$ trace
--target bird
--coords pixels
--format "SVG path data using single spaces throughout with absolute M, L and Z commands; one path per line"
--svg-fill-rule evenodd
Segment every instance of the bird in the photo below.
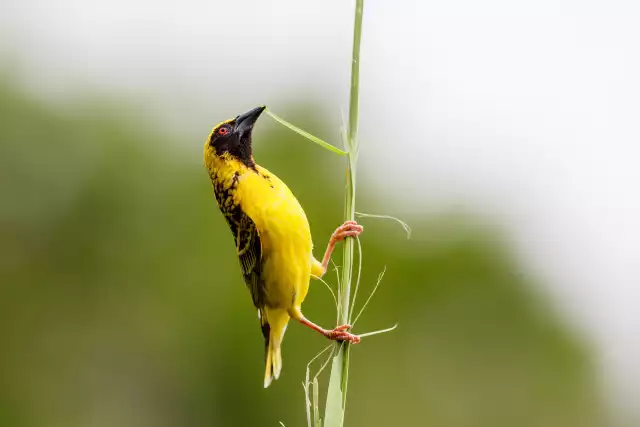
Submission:
M 243 277 L 258 313 L 260 325 L 265 342 L 265 365 L 264 388 L 268 387 L 274 379 L 279 378 L 282 368 L 281 344 L 289 320 L 293 319 L 332 340 L 358 343 L 361 338 L 349 332 L 351 326 L 347 324 L 338 326 L 333 329 L 325 329 L 306 318 L 301 311 L 301 305 L 307 294 L 311 278 L 319 279 L 325 274 L 333 251 L 337 243 L 349 237 L 354 238 L 364 230 L 356 221 L 346 221 L 335 230 L 331 236 L 322 260 L 318 261 L 312 254 L 313 245 L 309 223 L 304 210 L 287 185 L 275 175 L 255 162 L 252 152 L 252 133 L 254 125 L 266 106 L 260 106 L 214 126 L 204 145 L 204 162 L 212 184 L 216 201 L 233 235 Z

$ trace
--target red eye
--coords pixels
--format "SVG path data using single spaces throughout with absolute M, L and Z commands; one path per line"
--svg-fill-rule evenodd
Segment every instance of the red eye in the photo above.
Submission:
M 218 130 L 217 134 L 222 136 L 227 135 L 229 131 L 227 127 L 222 127 Z

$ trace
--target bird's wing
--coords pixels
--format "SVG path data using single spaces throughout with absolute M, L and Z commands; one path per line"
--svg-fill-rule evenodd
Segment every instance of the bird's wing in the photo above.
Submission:
M 262 247 L 259 232 L 255 224 L 252 220 L 246 213 L 242 213 L 235 235 L 237 252 L 240 262 L 245 282 L 251 293 L 254 305 L 259 308 L 264 306 L 265 292 L 264 284 L 262 278 Z

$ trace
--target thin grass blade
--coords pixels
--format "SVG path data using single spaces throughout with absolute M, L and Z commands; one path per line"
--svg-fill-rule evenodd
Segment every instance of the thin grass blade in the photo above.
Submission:
M 392 216 L 386 215 L 378 215 L 356 212 L 356 216 L 362 218 L 366 218 L 387 219 L 392 220 L 398 223 L 402 226 L 405 231 L 407 235 L 407 239 L 410 239 L 411 235 L 411 229 L 409 225 L 403 221 L 398 218 Z
M 370 332 L 365 333 L 357 335 L 361 338 L 364 337 L 366 337 L 376 335 L 388 332 L 395 330 L 398 326 L 397 322 L 395 325 L 389 328 L 384 329 Z
M 305 382 L 302 383 L 305 394 L 306 412 L 307 419 L 307 423 L 308 427 L 312 427 L 312 399 L 316 400 L 317 398 L 312 392 L 310 398 L 309 388 L 312 383 L 310 380 L 310 369 L 312 364 L 323 354 L 329 349 L 334 347 L 334 344 L 329 344 L 312 358 L 307 364 L 305 378 Z M 322 366 L 319 371 L 314 377 L 314 381 L 316 380 L 319 374 L 324 368 L 327 362 L 324 362 Z M 317 406 L 313 411 L 318 411 Z M 332 351 L 329 356 L 330 359 L 332 355 Z M 314 415 L 315 418 L 315 412 Z
M 329 355 L 327 359 L 322 365 L 321 367 L 316 374 L 315 373 L 314 379 L 317 379 L 319 376 L 321 374 L 332 359 L 334 355 L 335 348 L 337 348 L 333 344 L 329 346 L 332 347 L 332 350 Z
M 319 384 L 318 382 L 317 377 L 313 379 L 313 405 L 314 421 L 315 427 L 322 427 L 320 421 L 319 400 Z
M 338 308 L 338 301 L 334 292 L 330 285 L 320 277 L 312 276 L 316 279 L 323 283 L 327 288 L 330 292 L 334 300 L 334 302 L 337 310 Z
M 385 266 L 382 272 L 379 274 L 377 282 L 374 288 L 369 296 L 365 302 L 365 303 L 358 313 L 358 314 L 352 324 L 353 327 L 361 315 L 364 311 L 371 299 L 376 292 L 385 274 L 386 270 L 386 266 Z
M 349 316 L 349 324 L 351 321 L 359 288 L 361 276 L 363 258 L 362 249 L 361 243 L 359 237 L 355 237 L 358 247 L 359 260 L 358 263 L 358 271 L 357 276 L 356 283 L 351 304 L 351 310 Z
M 303 384 L 304 391 L 305 395 L 305 405 L 307 421 L 307 425 L 308 427 L 312 427 L 311 420 L 311 401 L 309 397 L 309 378 L 310 374 L 309 365 L 307 365 L 305 380 Z
M 344 156 L 348 153 L 340 149 L 311 134 L 299 128 L 278 116 L 273 113 L 270 110 L 266 110 L 266 113 L 275 120 L 281 124 L 299 134 L 321 146 L 326 149 L 335 153 Z

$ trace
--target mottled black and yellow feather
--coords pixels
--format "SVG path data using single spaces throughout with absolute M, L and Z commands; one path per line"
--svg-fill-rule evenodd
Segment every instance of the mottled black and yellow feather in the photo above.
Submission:
M 236 172 L 231 180 L 222 180 L 212 178 L 214 193 L 218 206 L 226 221 L 234 237 L 236 249 L 245 282 L 251 294 L 254 305 L 258 308 L 264 307 L 264 284 L 261 278 L 261 268 L 262 250 L 259 232 L 255 224 L 251 219 L 242 209 L 239 203 L 235 201 L 234 196 L 238 183 L 238 173 Z

